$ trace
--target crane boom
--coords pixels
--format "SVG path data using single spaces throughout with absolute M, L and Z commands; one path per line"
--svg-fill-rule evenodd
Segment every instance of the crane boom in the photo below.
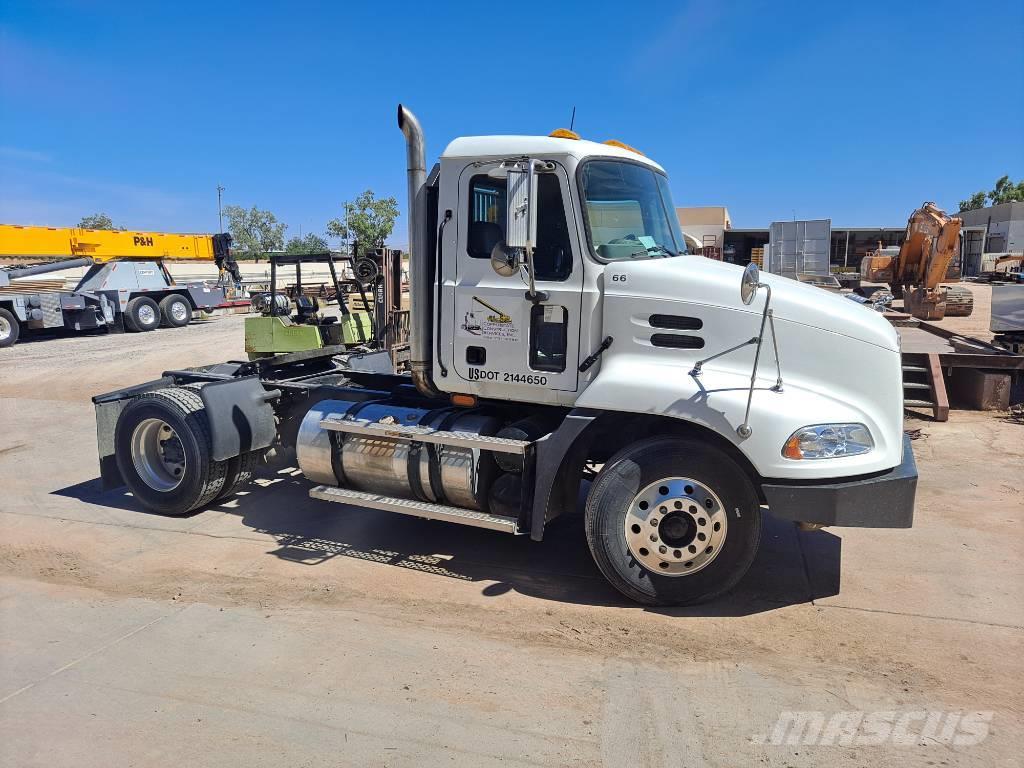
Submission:
M 215 261 L 214 234 L 186 234 L 134 231 L 115 231 L 0 224 L 0 257 L 24 257 L 54 259 L 88 257 L 95 263 L 104 263 L 116 260 L 158 260 Z

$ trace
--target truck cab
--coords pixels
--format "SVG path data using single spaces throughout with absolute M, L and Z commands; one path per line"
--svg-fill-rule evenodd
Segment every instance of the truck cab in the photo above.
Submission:
M 699 361 L 759 335 L 766 291 L 748 306 L 740 298 L 741 267 L 687 254 L 664 169 L 634 149 L 562 136 L 542 137 L 496 136 L 455 139 L 445 150 L 427 185 L 436 185 L 438 226 L 434 325 L 438 338 L 432 367 L 433 383 L 445 393 L 674 418 L 712 430 L 730 441 L 763 477 L 822 478 L 836 473 L 873 472 L 899 465 L 903 451 L 901 362 L 897 330 L 879 314 L 820 289 L 768 274 L 757 280 L 771 289 L 773 345 L 764 347 L 757 376 L 751 384 L 756 347 L 752 343 L 694 369 Z M 799 426 L 832 422 L 863 424 L 874 443 L 871 452 L 825 462 L 802 462 L 785 457 L 781 448 Z M 534 177 L 522 185 L 535 190 L 536 238 L 530 258 L 511 274 L 496 272 L 494 263 L 508 247 L 509 177 L 532 163 Z

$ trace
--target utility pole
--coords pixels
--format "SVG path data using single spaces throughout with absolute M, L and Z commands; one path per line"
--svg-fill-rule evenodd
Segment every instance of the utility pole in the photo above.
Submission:
M 222 200 L 222 193 L 225 189 L 222 185 L 218 184 L 216 188 L 217 189 L 218 205 L 219 231 L 222 232 L 224 231 L 223 225 L 222 208 L 221 204 Z

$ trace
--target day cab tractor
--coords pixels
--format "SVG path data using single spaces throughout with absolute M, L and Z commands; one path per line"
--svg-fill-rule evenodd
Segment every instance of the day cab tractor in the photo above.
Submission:
M 101 473 L 106 486 L 127 485 L 143 508 L 168 515 L 186 515 L 238 490 L 263 452 L 294 456 L 314 499 L 356 506 L 543 539 L 546 526 L 558 516 L 579 520 L 599 570 L 624 596 L 644 604 L 680 605 L 713 599 L 738 583 L 758 551 L 764 515 L 814 526 L 910 527 L 918 473 L 903 429 L 902 370 L 895 329 L 873 310 L 807 285 L 687 253 L 674 212 L 667 175 L 659 164 L 623 144 L 585 141 L 575 135 L 459 137 L 450 143 L 428 174 L 423 132 L 414 114 L 400 105 L 397 120 L 406 140 L 410 233 L 410 373 L 394 374 L 385 353 L 346 356 L 314 350 L 281 364 L 280 357 L 203 366 L 95 397 Z M 582 519 L 576 518 L 578 493 L 591 478 Z

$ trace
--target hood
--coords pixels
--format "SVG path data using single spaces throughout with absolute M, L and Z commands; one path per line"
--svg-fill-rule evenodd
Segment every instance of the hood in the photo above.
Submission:
M 672 258 L 616 262 L 606 267 L 605 294 L 644 299 L 678 300 L 698 304 L 730 308 L 758 315 L 762 313 L 767 292 L 761 289 L 750 306 L 743 305 L 740 296 L 740 284 L 744 268 L 698 256 L 686 255 Z M 863 341 L 895 352 L 899 352 L 899 339 L 895 328 L 876 311 L 831 292 L 787 278 L 761 272 L 761 282 L 771 287 L 771 307 L 776 318 Z M 621 274 L 625 279 L 610 279 L 609 274 Z

